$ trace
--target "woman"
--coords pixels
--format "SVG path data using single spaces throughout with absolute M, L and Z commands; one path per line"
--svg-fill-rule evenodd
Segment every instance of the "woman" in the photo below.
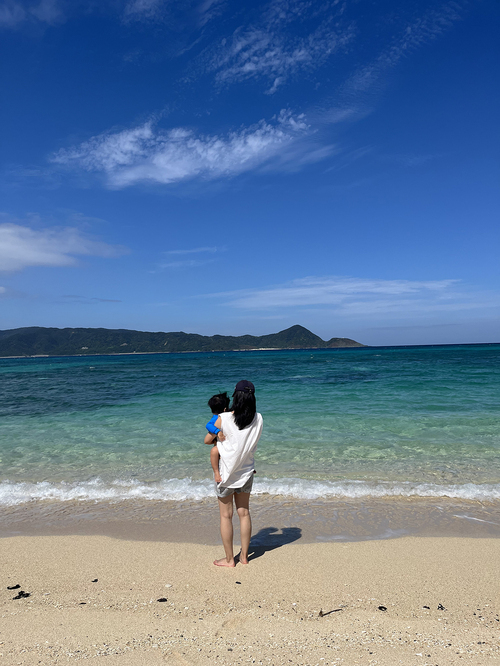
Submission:
M 220 456 L 219 469 L 222 481 L 216 485 L 216 493 L 219 501 L 221 535 L 225 552 L 225 558 L 213 561 L 215 566 L 235 567 L 236 563 L 233 552 L 233 497 L 240 522 L 241 542 L 241 550 L 237 560 L 243 564 L 248 564 L 248 553 L 252 529 L 249 508 L 250 493 L 253 485 L 254 465 L 254 453 L 261 435 L 263 422 L 261 414 L 256 412 L 255 387 L 250 381 L 242 380 L 236 385 L 230 412 L 221 413 L 215 424 L 223 433 L 217 444 Z

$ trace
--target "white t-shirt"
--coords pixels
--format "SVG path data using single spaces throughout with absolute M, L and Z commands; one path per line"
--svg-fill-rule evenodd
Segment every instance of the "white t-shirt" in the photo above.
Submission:
M 262 432 L 263 420 L 261 414 L 257 412 L 251 424 L 240 431 L 236 424 L 232 413 L 225 412 L 220 414 L 221 422 L 221 429 L 226 438 L 223 442 L 218 442 L 217 446 L 220 454 L 219 469 L 222 481 L 219 485 L 229 488 L 241 488 L 254 473 L 254 454 Z

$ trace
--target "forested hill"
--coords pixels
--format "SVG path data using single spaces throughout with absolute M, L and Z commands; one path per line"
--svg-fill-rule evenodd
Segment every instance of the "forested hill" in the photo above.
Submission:
M 296 325 L 277 333 L 261 336 L 244 335 L 240 336 L 205 336 L 180 332 L 145 332 L 123 329 L 85 328 L 54 328 L 32 327 L 0 331 L 0 357 L 46 355 L 52 356 L 130 353 L 163 352 L 224 351 L 266 348 L 283 349 L 314 348 L 358 347 L 365 346 L 349 338 L 335 338 L 325 341 L 302 326 Z

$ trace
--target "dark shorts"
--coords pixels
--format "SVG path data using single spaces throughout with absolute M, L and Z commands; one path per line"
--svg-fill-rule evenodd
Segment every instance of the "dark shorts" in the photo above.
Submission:
M 221 485 L 215 484 L 215 489 L 217 497 L 222 498 L 228 497 L 235 493 L 237 494 L 242 493 L 250 493 L 252 489 L 254 476 L 252 475 L 248 480 L 242 487 L 238 488 L 227 488 Z

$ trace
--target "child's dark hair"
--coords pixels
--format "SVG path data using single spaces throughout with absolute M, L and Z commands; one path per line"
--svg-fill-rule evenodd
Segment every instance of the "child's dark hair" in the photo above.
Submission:
M 229 406 L 230 400 L 226 392 L 212 396 L 209 400 L 208 404 L 213 414 L 219 414 L 227 410 Z

